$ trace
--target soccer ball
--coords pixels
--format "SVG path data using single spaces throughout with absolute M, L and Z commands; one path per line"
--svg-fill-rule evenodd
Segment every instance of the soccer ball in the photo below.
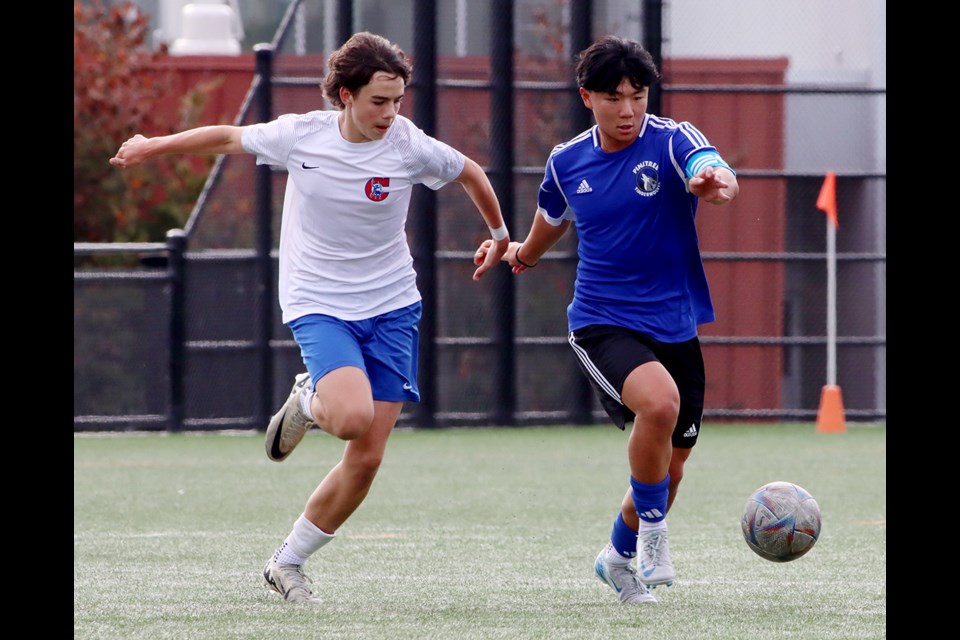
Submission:
M 762 558 L 775 562 L 788 562 L 803 556 L 814 546 L 820 535 L 821 525 L 821 512 L 817 502 L 808 491 L 793 483 L 782 481 L 775 481 L 762 486 L 752 493 L 744 507 L 741 519 L 742 532 L 747 545 Z

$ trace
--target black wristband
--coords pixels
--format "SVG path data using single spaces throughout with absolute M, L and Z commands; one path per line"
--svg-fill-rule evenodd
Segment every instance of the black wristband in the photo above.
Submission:
M 533 268 L 537 265 L 536 264 L 532 265 L 530 265 L 522 261 L 522 260 L 519 256 L 519 250 L 523 245 L 521 244 L 517 249 L 515 256 L 517 262 L 521 265 L 527 268 Z

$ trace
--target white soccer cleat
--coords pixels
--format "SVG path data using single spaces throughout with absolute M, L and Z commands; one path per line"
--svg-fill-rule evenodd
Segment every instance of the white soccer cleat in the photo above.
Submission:
M 310 580 L 303 572 L 301 565 L 285 564 L 280 564 L 271 559 L 266 564 L 263 570 L 263 576 L 269 588 L 283 596 L 286 601 L 298 603 L 321 603 L 320 598 L 314 595 L 309 586 Z
M 657 603 L 656 599 L 643 582 L 639 579 L 636 569 L 629 563 L 625 565 L 617 565 L 606 562 L 605 557 L 608 545 L 597 556 L 594 567 L 597 577 L 612 588 L 618 595 L 622 604 L 634 604 Z
M 265 450 L 269 459 L 278 462 L 283 461 L 301 441 L 306 433 L 314 424 L 312 418 L 304 414 L 300 405 L 300 393 L 310 382 L 310 373 L 303 373 L 296 376 L 292 389 L 285 403 L 269 422 L 265 437 Z
M 654 588 L 660 585 L 671 586 L 675 578 L 675 573 L 670 556 L 668 542 L 668 535 L 666 530 L 654 530 L 641 533 L 638 538 L 639 578 L 649 587 Z

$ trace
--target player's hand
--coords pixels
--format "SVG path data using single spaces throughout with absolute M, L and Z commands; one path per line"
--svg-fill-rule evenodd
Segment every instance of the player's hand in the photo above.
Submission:
M 147 150 L 146 145 L 149 139 L 140 134 L 136 134 L 131 138 L 124 142 L 114 157 L 109 160 L 110 164 L 116 167 L 125 168 L 137 165 L 143 162 L 147 157 Z
M 498 258 L 509 265 L 514 274 L 521 274 L 528 268 L 516 261 L 516 257 L 517 251 L 522 244 L 521 242 L 509 242 L 506 251 Z M 494 241 L 490 238 L 481 243 L 476 252 L 474 258 L 474 264 L 485 264 L 487 259 L 492 255 L 491 249 L 494 245 Z M 478 279 L 475 275 L 474 280 Z
M 478 281 L 483 275 L 487 271 L 496 265 L 504 256 L 510 245 L 514 244 L 509 241 L 509 237 L 498 241 L 491 239 L 484 240 L 478 248 L 474 256 L 474 262 L 478 267 L 473 275 L 473 280 Z
M 710 166 L 704 169 L 688 181 L 690 192 L 698 197 L 714 204 L 722 204 L 732 200 L 732 196 L 725 191 L 730 185 L 721 177 L 717 167 Z

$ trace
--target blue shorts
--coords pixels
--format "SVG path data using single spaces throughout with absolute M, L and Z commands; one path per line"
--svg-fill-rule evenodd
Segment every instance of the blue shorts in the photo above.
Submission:
M 347 321 L 323 314 L 311 314 L 294 319 L 288 324 L 300 348 L 302 359 L 314 384 L 330 371 L 345 366 L 354 366 L 364 371 L 370 382 L 374 400 L 397 402 L 410 401 L 419 403 L 420 397 L 417 383 L 418 367 L 419 322 L 422 314 L 422 303 L 418 301 L 406 307 L 359 321 Z

